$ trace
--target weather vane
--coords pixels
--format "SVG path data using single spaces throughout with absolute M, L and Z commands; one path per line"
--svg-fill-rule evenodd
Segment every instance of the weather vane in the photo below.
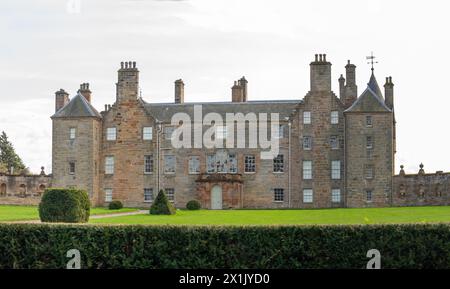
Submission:
M 374 70 L 374 64 L 377 64 L 378 62 L 379 61 L 374 61 L 375 57 L 376 58 L 373 54 L 373 53 L 372 51 L 370 56 L 366 56 L 366 59 L 371 61 L 367 62 L 367 64 L 371 64 L 371 69 L 373 73 Z

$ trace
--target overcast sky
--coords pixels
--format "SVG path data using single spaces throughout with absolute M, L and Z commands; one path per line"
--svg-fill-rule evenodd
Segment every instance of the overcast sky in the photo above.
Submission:
M 449 1 L 411 1 L 357 0 L 352 1 L 244 0 L 196 0 L 174 1 L 154 0 L 1 0 L 0 5 L 0 99 L 0 130 L 6 131 L 18 152 L 32 171 L 37 172 L 42 164 L 50 173 L 51 161 L 51 116 L 54 111 L 54 92 L 62 87 L 73 96 L 82 82 L 89 82 L 93 95 L 93 104 L 99 110 L 114 101 L 117 72 L 121 61 L 136 60 L 141 73 L 140 84 L 144 99 L 149 102 L 173 102 L 173 81 L 181 77 L 185 82 L 185 101 L 230 101 L 233 81 L 245 75 L 249 82 L 249 100 L 278 99 L 302 99 L 309 89 L 309 65 L 315 53 L 326 53 L 328 60 L 332 62 L 333 90 L 338 93 L 338 79 L 348 59 L 357 65 L 357 83 L 361 94 L 365 88 L 371 71 L 364 58 L 373 50 L 379 62 L 375 71 L 379 84 L 383 85 L 386 76 L 392 76 L 395 87 L 395 107 L 397 123 L 397 143 L 396 170 L 403 163 L 407 172 L 417 172 L 422 161 L 427 172 L 439 170 L 450 171 L 449 93 L 448 89 L 450 60 L 449 21 Z

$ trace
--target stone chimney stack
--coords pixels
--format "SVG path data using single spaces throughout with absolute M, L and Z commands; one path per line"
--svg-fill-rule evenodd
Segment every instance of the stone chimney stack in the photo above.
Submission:
M 86 100 L 90 103 L 91 101 L 91 92 L 89 88 L 89 83 L 82 83 L 81 85 L 80 83 L 80 88 L 77 92 L 84 96 Z
M 136 66 L 136 62 L 121 62 L 121 67 L 118 71 L 117 93 L 117 101 L 119 102 L 123 100 L 133 100 L 139 98 L 139 72 Z
M 310 65 L 310 92 L 331 92 L 331 63 L 326 61 L 326 54 L 316 54 L 315 59 Z
M 341 75 L 339 79 L 338 78 L 339 86 L 339 96 L 342 102 L 344 101 L 345 89 L 345 79 L 341 73 Z
M 62 107 L 63 107 L 70 101 L 69 96 L 69 95 L 65 90 L 61 88 L 59 91 L 55 92 L 55 112 L 59 111 Z
M 181 80 L 183 79 L 179 79 L 175 81 L 175 103 L 184 103 L 184 82 Z
M 346 82 L 344 90 L 344 95 L 343 99 L 341 98 L 343 101 L 344 105 L 346 108 L 350 107 L 357 98 L 357 94 L 356 75 L 356 67 L 355 65 L 350 63 L 349 59 L 348 62 L 346 66 L 345 65 L 346 73 Z
M 233 86 L 232 89 L 232 102 L 246 102 L 247 100 L 247 85 L 248 81 L 244 78 L 246 77 L 243 77 L 237 81 L 235 81 Z
M 384 86 L 385 90 L 385 102 L 386 106 L 393 110 L 394 106 L 394 85 L 392 82 L 392 77 L 386 77 L 386 82 Z
M 244 75 L 238 82 L 239 84 L 242 88 L 242 102 L 246 102 L 247 100 L 247 91 L 248 93 L 247 86 L 248 82 L 245 78 Z

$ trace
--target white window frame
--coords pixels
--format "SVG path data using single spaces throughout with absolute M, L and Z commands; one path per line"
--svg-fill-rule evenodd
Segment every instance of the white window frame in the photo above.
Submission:
M 337 111 L 331 111 L 330 116 L 331 125 L 332 124 L 339 124 L 339 112 Z
M 333 160 L 331 163 L 331 179 L 336 180 L 342 179 L 341 178 L 341 161 L 339 160 Z
M 108 175 L 113 175 L 114 173 L 115 165 L 115 161 L 114 156 L 106 156 L 105 159 L 105 174 Z
M 144 203 L 148 203 L 153 202 L 154 198 L 153 193 L 153 188 L 144 188 Z
M 113 189 L 109 188 L 105 188 L 104 190 L 105 196 L 105 202 L 112 202 L 113 198 Z
M 313 176 L 312 167 L 312 161 L 306 160 L 304 161 L 303 162 L 303 167 L 302 165 L 303 171 L 303 179 L 306 180 L 311 180 Z
M 69 138 L 70 140 L 74 140 L 76 137 L 76 128 L 73 127 L 69 129 Z
M 312 122 L 311 116 L 311 112 L 309 111 L 304 111 L 303 114 L 303 124 L 311 124 Z
M 332 189 L 331 192 L 332 203 L 340 203 L 341 201 L 341 190 L 339 189 Z
M 106 129 L 106 140 L 109 141 L 115 141 L 117 138 L 117 128 L 115 127 L 110 127 Z
M 313 203 L 314 198 L 313 193 L 313 189 L 303 189 L 303 203 L 307 203 L 308 204 Z
M 284 188 L 275 188 L 273 189 L 274 197 L 274 202 L 284 202 Z
M 188 166 L 189 174 L 200 174 L 200 157 L 198 156 L 190 156 L 188 160 Z M 198 169 L 194 171 L 193 168 L 193 161 L 196 160 L 197 164 L 196 168 Z
M 144 156 L 144 174 L 153 174 L 154 168 L 154 159 L 152 154 L 149 154 Z M 150 170 L 147 170 L 148 166 L 150 166 Z
M 175 174 L 176 172 L 176 156 L 174 155 L 165 155 L 164 158 L 164 174 Z M 172 157 L 173 159 L 173 171 L 169 170 L 168 171 L 167 160 L 169 158 Z
M 153 127 L 143 127 L 142 134 L 143 140 L 152 140 L 153 136 Z

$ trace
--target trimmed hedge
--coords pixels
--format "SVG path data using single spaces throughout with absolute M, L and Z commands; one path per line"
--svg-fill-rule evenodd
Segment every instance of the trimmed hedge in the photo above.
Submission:
M 149 211 L 150 214 L 155 215 L 172 215 L 176 214 L 176 210 L 172 203 L 168 200 L 164 191 L 160 190 L 158 194 Z
M 196 200 L 192 200 L 190 201 L 186 204 L 186 208 L 189 210 L 197 210 L 201 209 L 201 204 Z
M 64 222 L 75 223 L 86 222 L 89 220 L 90 212 L 90 203 L 88 195 L 86 191 L 75 189 L 61 189 L 56 188 L 52 189 L 47 189 L 44 193 L 39 206 L 39 215 L 42 222 Z
M 123 205 L 121 201 L 115 200 L 111 202 L 110 202 L 108 206 L 108 209 L 111 210 L 119 210 L 123 208 Z
M 246 268 L 257 269 L 280 268 L 365 268 L 370 258 L 366 257 L 367 251 L 371 249 L 378 249 L 381 253 L 381 268 L 450 268 L 450 225 L 441 224 L 437 225 L 416 224 L 410 225 L 323 226 L 237 227 L 139 226 L 104 226 L 33 224 L 0 224 L 0 268 L 65 268 L 69 259 L 65 256 L 69 249 L 78 249 L 81 253 L 82 268 L 178 268 L 182 269 L 195 268 Z

